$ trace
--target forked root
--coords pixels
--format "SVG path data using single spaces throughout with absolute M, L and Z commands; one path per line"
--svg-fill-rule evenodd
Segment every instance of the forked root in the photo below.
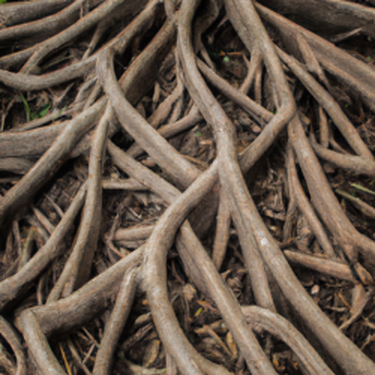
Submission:
M 244 371 L 261 375 L 286 373 L 288 367 L 301 374 L 375 374 L 375 363 L 360 349 L 372 344 L 375 249 L 371 228 L 356 210 L 373 219 L 370 181 L 375 176 L 371 120 L 375 106 L 375 75 L 373 67 L 272 10 L 248 0 L 141 1 L 103 0 L 64 2 L 55 0 L 43 2 L 2 4 L 0 37 L 6 51 L 0 59 L 0 80 L 3 85 L 0 148 L 0 246 L 3 253 L 0 298 L 0 332 L 6 344 L 0 352 L 0 367 L 10 374 L 64 374 L 74 369 L 97 375 L 116 373 L 124 366 L 135 372 L 165 371 L 169 374 L 238 374 Z M 362 32 L 368 29 L 373 9 L 339 1 L 319 0 L 340 12 L 345 4 L 354 12 L 344 15 L 356 27 L 363 20 Z M 23 104 L 27 121 L 19 126 L 20 110 Z M 21 45 L 6 49 L 16 38 L 24 40 Z M 21 331 L 26 351 L 11 324 Z M 315 2 L 304 0 L 300 6 L 306 10 Z M 335 17 L 333 28 L 339 30 L 342 22 Z M 10 89 L 22 92 L 7 100 Z M 45 38 L 41 30 L 54 22 Z M 351 31 L 341 38 L 355 37 L 359 31 Z M 342 106 L 343 97 L 356 107 Z M 347 190 L 355 186 L 360 197 Z M 300 14 L 294 5 L 289 12 Z

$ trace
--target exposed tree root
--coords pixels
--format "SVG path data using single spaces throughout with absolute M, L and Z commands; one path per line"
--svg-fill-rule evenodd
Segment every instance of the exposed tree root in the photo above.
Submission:
M 0 59 L 1 102 L 0 165 L 0 249 L 2 256 L 0 275 L 0 371 L 9 374 L 110 374 L 147 373 L 188 374 L 375 374 L 374 318 L 375 238 L 372 229 L 375 213 L 371 179 L 375 178 L 374 149 L 375 72 L 373 68 L 374 8 L 353 2 L 318 0 L 261 2 L 273 10 L 250 0 L 109 0 L 41 1 L 0 4 L 2 55 Z M 354 52 L 347 40 L 359 42 Z

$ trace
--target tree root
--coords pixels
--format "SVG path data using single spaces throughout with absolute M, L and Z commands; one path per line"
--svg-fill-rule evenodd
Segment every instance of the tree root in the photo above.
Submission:
M 131 1 L 116 0 L 66 1 L 52 0 L 0 5 L 0 40 L 5 44 L 0 63 L 3 130 L 0 134 L 0 250 L 2 254 L 0 292 L 0 333 L 6 343 L 0 350 L 0 371 L 12 374 L 61 374 L 70 373 L 103 374 L 130 372 L 179 374 L 374 374 L 373 336 L 375 251 L 371 221 L 375 218 L 370 180 L 374 178 L 373 127 L 375 72 L 369 59 L 357 59 L 328 40 L 368 37 L 371 43 L 374 10 L 368 6 L 340 1 L 272 1 L 267 7 L 249 0 Z M 324 6 L 335 13 L 328 28 Z M 300 26 L 285 17 L 283 13 L 300 19 Z M 311 11 L 310 24 L 304 15 Z M 324 36 L 316 34 L 325 27 Z

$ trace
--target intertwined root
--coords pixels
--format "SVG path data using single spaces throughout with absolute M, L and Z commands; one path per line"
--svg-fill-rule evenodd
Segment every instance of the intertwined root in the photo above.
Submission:
M 375 218 L 374 207 L 343 190 L 348 188 L 347 177 L 358 190 L 375 175 L 375 162 L 372 153 L 372 112 L 375 108 L 375 70 L 366 62 L 331 43 L 367 35 L 369 44 L 375 36 L 373 7 L 331 0 L 291 2 L 263 2 L 274 10 L 248 0 L 162 0 L 138 1 L 110 0 L 47 1 L 0 5 L 0 38 L 5 52 L 0 59 L 3 104 L 0 140 L 1 199 L 0 222 L 3 267 L 0 288 L 0 331 L 7 345 L 0 354 L 0 366 L 9 374 L 62 374 L 80 371 L 87 374 L 123 373 L 120 366 L 148 373 L 146 367 L 165 368 L 168 374 L 226 374 L 234 372 L 266 375 L 280 373 L 327 374 L 375 374 L 375 363 L 360 350 L 372 346 L 375 249 L 370 228 L 366 236 L 357 229 L 364 221 L 345 208 L 342 196 L 364 215 Z M 117 357 L 119 352 L 143 363 L 144 368 Z M 283 11 L 302 24 L 298 25 L 281 15 Z M 345 299 L 344 289 L 353 294 L 351 302 Z M 336 286 L 327 300 L 328 284 Z M 323 38 L 313 31 L 326 30 Z

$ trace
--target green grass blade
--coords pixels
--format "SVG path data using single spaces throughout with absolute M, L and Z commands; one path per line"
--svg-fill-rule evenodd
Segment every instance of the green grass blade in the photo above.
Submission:
M 28 123 L 30 120 L 30 108 L 26 99 L 23 94 L 20 94 L 20 96 L 24 104 L 26 112 L 26 119 Z

